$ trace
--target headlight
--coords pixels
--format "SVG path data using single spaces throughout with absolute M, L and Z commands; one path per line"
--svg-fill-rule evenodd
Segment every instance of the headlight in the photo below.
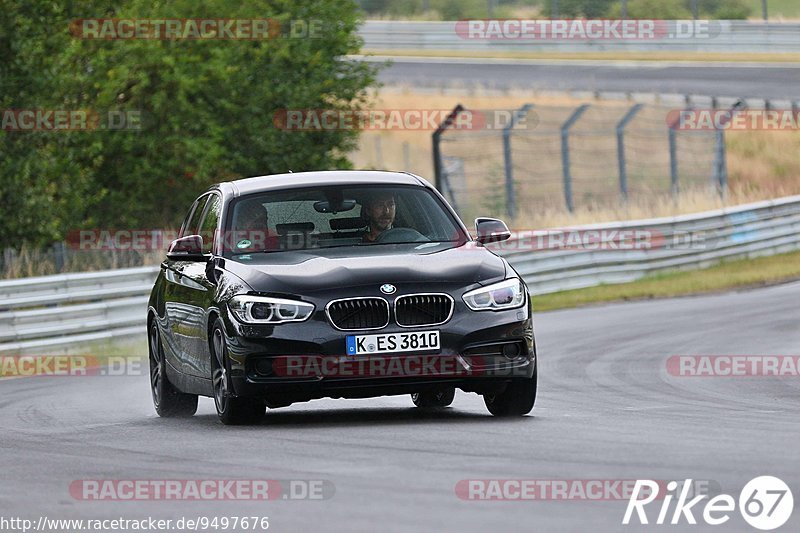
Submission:
M 465 293 L 462 298 L 467 306 L 474 311 L 493 310 L 502 310 L 515 308 L 521 306 L 525 301 L 525 290 L 521 281 L 517 278 L 513 278 Z
M 316 307 L 312 304 L 293 300 L 250 295 L 241 295 L 232 297 L 228 302 L 228 306 L 233 315 L 241 322 L 248 324 L 276 324 L 288 322 L 299 322 L 307 320 L 311 315 Z

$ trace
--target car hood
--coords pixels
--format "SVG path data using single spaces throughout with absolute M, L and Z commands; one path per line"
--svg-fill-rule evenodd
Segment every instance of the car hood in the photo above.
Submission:
M 273 253 L 253 254 L 225 260 L 225 268 L 240 278 L 257 291 L 299 294 L 310 294 L 318 291 L 387 283 L 484 284 L 504 279 L 506 272 L 505 261 L 486 249 L 469 243 L 458 247 L 427 243 L 423 245 L 384 245 L 380 246 L 319 249 L 308 251 L 289 251 Z

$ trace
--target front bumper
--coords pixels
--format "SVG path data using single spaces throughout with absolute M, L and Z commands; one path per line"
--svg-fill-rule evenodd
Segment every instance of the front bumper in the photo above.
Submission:
M 341 331 L 333 328 L 319 307 L 309 321 L 271 326 L 242 324 L 226 314 L 224 318 L 231 369 L 230 374 L 234 393 L 238 396 L 263 397 L 271 404 L 278 405 L 324 397 L 356 398 L 409 393 L 453 387 L 472 392 L 489 393 L 501 391 L 512 378 L 532 378 L 536 367 L 536 351 L 531 313 L 528 302 L 520 308 L 504 311 L 471 311 L 461 301 L 456 300 L 454 312 L 449 321 L 442 325 L 402 328 L 393 323 L 378 331 Z M 435 353 L 425 351 L 354 357 L 346 355 L 345 337 L 352 334 L 377 333 L 403 333 L 434 330 L 440 331 L 440 349 Z M 504 354 L 502 347 L 506 345 L 517 346 Z

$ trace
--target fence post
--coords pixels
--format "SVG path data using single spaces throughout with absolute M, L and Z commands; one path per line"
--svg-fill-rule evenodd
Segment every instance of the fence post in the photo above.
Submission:
M 727 191 L 727 163 L 725 142 L 724 129 L 725 124 L 733 119 L 734 115 L 745 106 L 744 100 L 740 99 L 728 110 L 727 120 L 722 122 L 715 132 L 715 156 L 713 181 L 721 197 L 725 198 Z
M 435 185 L 436 189 L 443 193 L 443 168 L 440 150 L 441 137 L 445 130 L 450 126 L 457 115 L 465 109 L 461 104 L 458 104 L 438 127 L 432 135 L 432 145 Z
M 727 180 L 726 172 L 726 157 L 724 131 L 722 128 L 716 128 L 715 133 L 715 146 L 714 169 L 714 174 L 712 178 L 712 181 L 720 196 L 724 198 L 724 192 Z
M 590 106 L 589 104 L 583 104 L 577 108 L 564 123 L 561 127 L 561 144 L 562 160 L 563 182 L 566 206 L 569 212 L 574 212 L 574 206 L 572 188 L 572 179 L 570 167 L 569 142 L 569 130 L 580 117 Z
M 630 108 L 619 122 L 616 127 L 619 176 L 620 191 L 623 201 L 627 201 L 628 195 L 626 164 L 624 140 L 624 130 L 628 123 L 630 122 L 643 106 L 642 104 L 636 104 Z
M 678 192 L 678 168 L 677 157 L 676 134 L 674 127 L 670 127 L 668 133 L 670 164 L 671 192 L 673 196 L 677 196 Z
M 513 174 L 513 168 L 511 144 L 511 132 L 521 118 L 525 117 L 529 111 L 533 106 L 533 104 L 524 104 L 522 107 L 515 111 L 508 125 L 503 130 L 503 143 L 504 157 L 505 179 L 506 205 L 506 212 L 509 219 L 513 219 L 516 215 L 516 207 Z
M 720 179 L 719 183 L 720 191 L 720 195 L 723 199 L 726 198 L 728 190 L 727 156 L 725 142 L 724 132 L 723 131 L 720 146 L 721 146 L 720 153 Z
M 65 245 L 63 241 L 59 241 L 54 243 L 52 247 L 54 255 L 54 261 L 55 269 L 57 273 L 61 273 L 64 269 L 65 263 Z
M 681 120 L 681 113 L 691 110 L 689 96 L 686 97 L 687 107 L 681 111 L 674 121 L 668 124 L 668 137 L 670 164 L 670 171 L 671 193 L 676 198 L 679 191 L 678 163 L 677 156 L 677 136 L 676 129 Z

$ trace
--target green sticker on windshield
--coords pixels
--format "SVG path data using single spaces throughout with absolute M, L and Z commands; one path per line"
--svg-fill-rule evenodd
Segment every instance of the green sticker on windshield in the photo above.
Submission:
M 246 239 L 242 239 L 237 243 L 237 247 L 240 248 L 247 248 L 252 246 L 252 242 L 250 240 Z

